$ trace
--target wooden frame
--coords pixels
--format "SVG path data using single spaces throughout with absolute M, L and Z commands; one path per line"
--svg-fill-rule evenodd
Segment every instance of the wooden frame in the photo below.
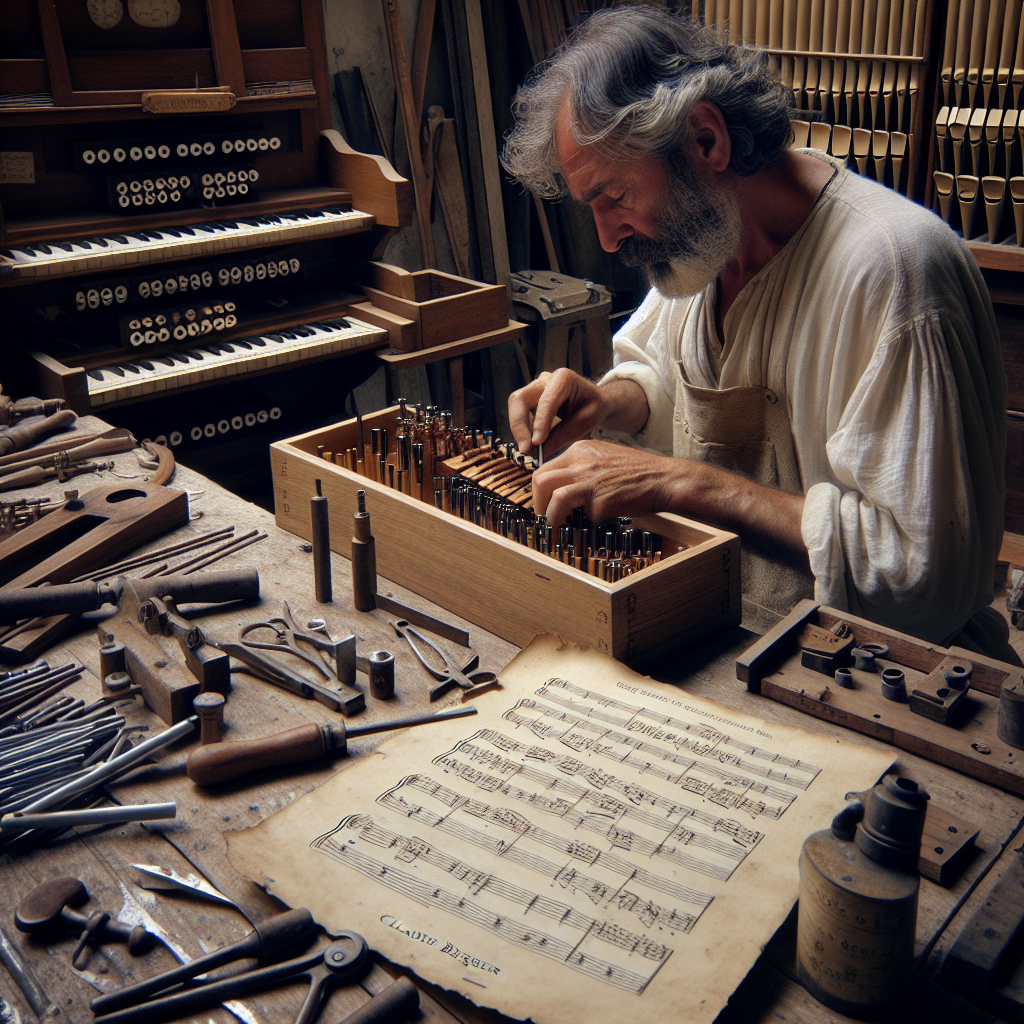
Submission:
M 733 534 L 667 513 L 633 521 L 663 535 L 666 555 L 662 561 L 615 584 L 606 582 L 318 457 L 318 445 L 335 452 L 356 445 L 356 421 L 350 420 L 271 444 L 277 522 L 284 530 L 310 538 L 309 498 L 318 479 L 330 503 L 332 548 L 348 557 L 357 490 L 364 489 L 375 538 L 379 588 L 386 590 L 385 580 L 393 581 L 521 647 L 539 633 L 555 632 L 567 641 L 593 646 L 635 667 L 647 667 L 700 640 L 737 624 L 741 616 L 739 539 Z M 393 424 L 396 407 L 363 418 L 364 429 Z

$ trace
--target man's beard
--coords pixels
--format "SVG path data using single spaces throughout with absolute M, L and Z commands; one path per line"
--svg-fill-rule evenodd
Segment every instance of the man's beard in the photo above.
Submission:
M 708 184 L 689 168 L 678 170 L 670 168 L 672 188 L 657 227 L 658 240 L 634 236 L 626 240 L 618 250 L 625 265 L 643 267 L 651 285 L 667 297 L 683 297 L 697 294 L 715 280 L 728 261 L 740 248 L 742 225 L 737 202 L 727 189 Z

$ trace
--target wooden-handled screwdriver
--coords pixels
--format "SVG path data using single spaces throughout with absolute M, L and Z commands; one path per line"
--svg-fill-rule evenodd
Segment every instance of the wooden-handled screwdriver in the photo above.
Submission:
M 344 723 L 319 725 L 312 723 L 254 740 L 223 742 L 201 746 L 192 752 L 187 761 L 187 774 L 192 781 L 200 785 L 209 785 L 230 780 L 264 768 L 311 761 L 328 754 L 339 757 L 347 755 L 347 739 L 403 728 L 440 722 L 475 714 L 477 710 L 472 704 L 437 713 L 348 728 Z

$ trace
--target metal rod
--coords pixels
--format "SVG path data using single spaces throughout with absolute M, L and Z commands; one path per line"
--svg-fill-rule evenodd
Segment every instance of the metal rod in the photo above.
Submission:
M 152 752 L 163 748 L 191 734 L 199 724 L 198 716 L 190 717 L 143 742 L 114 760 L 101 764 L 81 778 L 71 782 L 23 809 L 27 813 L 62 807 L 71 798 L 123 772 L 143 760 Z
M 177 808 L 175 802 L 156 803 L 95 808 L 34 814 L 15 812 L 4 815 L 0 822 L 0 834 L 11 834 L 35 828 L 60 829 L 81 825 L 168 819 L 176 817 Z
M 209 544 L 233 532 L 235 527 L 231 525 L 188 540 L 156 549 L 144 555 L 137 556 L 78 577 L 68 582 L 74 583 L 102 579 L 138 567 L 156 562 L 167 556 Z
M 360 726 L 346 728 L 346 735 L 347 739 L 393 730 L 438 722 L 447 719 L 454 719 L 477 714 L 477 708 L 472 704 L 450 709 L 433 714 L 416 716 Z
M 167 574 L 178 573 L 212 555 L 226 550 L 241 541 L 254 536 L 258 533 L 258 529 L 253 529 L 248 533 L 238 537 L 231 538 L 224 543 L 210 551 L 206 552 L 201 552 L 182 563 L 176 566 Z

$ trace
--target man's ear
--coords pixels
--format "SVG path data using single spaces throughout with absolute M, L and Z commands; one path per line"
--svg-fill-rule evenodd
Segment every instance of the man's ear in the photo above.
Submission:
M 694 105 L 689 116 L 690 140 L 690 158 L 692 164 L 701 166 L 716 173 L 722 173 L 728 168 L 731 155 L 731 139 L 720 108 L 715 104 L 706 100 L 701 100 Z

